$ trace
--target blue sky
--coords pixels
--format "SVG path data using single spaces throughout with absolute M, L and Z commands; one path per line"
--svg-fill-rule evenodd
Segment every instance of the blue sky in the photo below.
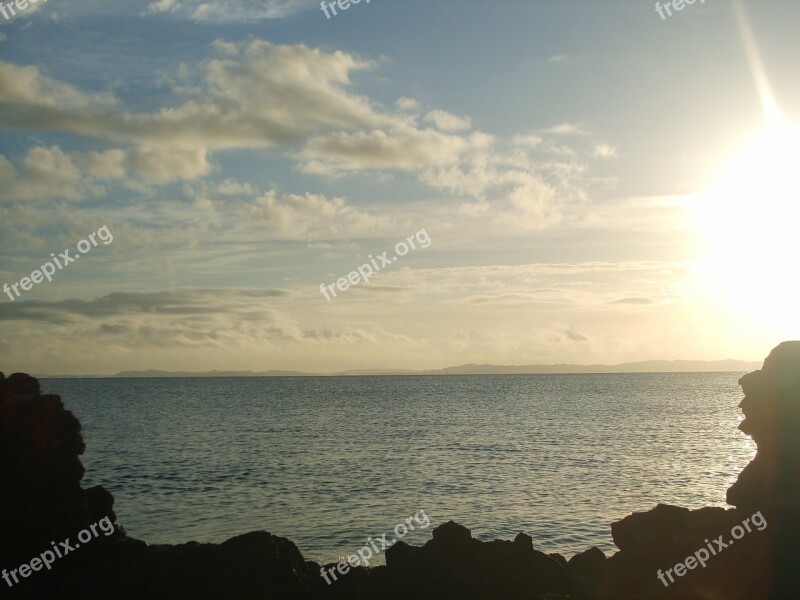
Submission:
M 698 2 L 662 21 L 651 2 L 615 1 L 509 2 L 371 0 L 326 19 L 317 1 L 46 1 L 0 21 L 0 281 L 14 285 L 50 258 L 106 225 L 115 238 L 30 290 L 0 296 L 0 353 L 4 370 L 56 373 L 109 373 L 130 369 L 287 369 L 329 371 L 352 368 L 435 368 L 462 363 L 616 362 L 662 358 L 759 358 L 782 339 L 797 336 L 789 246 L 779 244 L 774 225 L 793 221 L 794 168 L 781 160 L 797 149 L 794 125 L 800 118 L 799 42 L 795 32 L 800 6 L 787 0 L 736 5 L 725 0 Z M 423 228 L 433 240 L 328 303 L 319 285 L 332 282 Z M 759 146 L 768 124 L 767 95 L 780 109 L 780 135 Z M 756 148 L 767 158 L 736 162 L 736 157 Z

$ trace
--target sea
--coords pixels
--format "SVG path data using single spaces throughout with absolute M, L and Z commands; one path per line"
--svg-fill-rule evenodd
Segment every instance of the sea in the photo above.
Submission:
M 246 532 L 262 529 L 294 541 L 306 559 L 326 564 L 352 554 L 383 534 L 413 545 L 425 544 L 436 526 L 454 519 L 480 540 L 513 539 L 520 531 L 531 535 L 536 549 L 570 556 L 596 545 L 608 555 L 616 551 L 610 525 L 631 513 L 666 503 L 692 508 L 725 505 L 725 492 L 755 453 L 755 443 L 738 430 L 742 394 L 737 382 L 742 373 L 664 374 L 497 375 L 204 378 L 128 378 L 42 379 L 43 392 L 60 394 L 66 406 L 81 420 L 86 444 L 84 488 L 100 484 L 114 494 L 117 519 L 129 535 L 149 543 L 220 542 Z M 431 522 L 428 528 L 419 523 L 405 534 L 398 525 L 423 512 Z M 370 564 L 384 563 L 381 555 Z

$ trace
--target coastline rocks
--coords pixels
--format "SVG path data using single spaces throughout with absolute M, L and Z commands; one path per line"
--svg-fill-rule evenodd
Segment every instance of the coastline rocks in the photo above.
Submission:
M 593 592 L 596 587 L 596 582 L 602 575 L 607 559 L 604 553 L 595 547 L 574 556 L 566 563 L 570 574 L 570 589 L 572 597 L 585 597 Z
M 369 569 L 357 566 L 331 584 L 328 597 L 333 599 L 382 597 L 391 599 L 472 600 L 529 600 L 564 597 L 569 588 L 568 570 L 555 559 L 534 549 L 531 538 L 525 534 L 519 534 L 514 541 L 499 540 L 484 542 L 474 539 L 468 529 L 450 520 L 434 529 L 433 538 L 421 547 L 415 547 L 399 541 L 386 551 L 386 566 Z
M 660 598 L 689 599 L 717 598 L 751 600 L 769 597 L 762 594 L 768 588 L 769 552 L 772 542 L 768 528 L 770 518 L 765 516 L 765 525 L 760 529 L 748 521 L 749 532 L 743 529 L 744 535 L 732 544 L 731 530 L 752 515 L 735 509 L 705 508 L 694 510 L 668 505 L 659 505 L 651 511 L 635 513 L 612 525 L 613 539 L 620 550 L 606 561 L 594 583 L 584 596 L 590 598 L 643 600 Z M 686 563 L 676 571 L 676 565 Z

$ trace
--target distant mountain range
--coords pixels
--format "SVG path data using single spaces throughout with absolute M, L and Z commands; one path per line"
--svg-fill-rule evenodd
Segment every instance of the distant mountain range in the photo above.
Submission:
M 219 371 L 215 370 L 200 372 L 193 372 L 149 370 L 145 371 L 126 371 L 118 373 L 112 377 L 127 378 L 146 378 L 159 377 L 165 378 L 188 377 L 259 377 L 282 376 L 313 376 L 316 374 L 296 371 L 287 371 L 273 370 L 261 372 L 245 371 Z
M 469 364 L 432 371 L 421 371 L 417 374 L 547 374 L 626 373 L 647 373 L 670 372 L 674 373 L 691 372 L 747 372 L 762 368 L 762 362 L 748 362 L 729 359 L 717 361 L 690 361 L 686 360 L 629 362 L 616 365 L 584 365 L 566 364 L 544 365 L 487 365 Z M 355 371 L 349 374 L 360 374 Z
M 467 364 L 435 370 L 365 369 L 328 373 L 311 373 L 296 371 L 271 370 L 259 372 L 251 371 L 221 371 L 215 370 L 198 372 L 153 370 L 137 371 L 124 371 L 110 377 L 123 378 L 155 378 L 206 377 L 257 377 L 338 376 L 416 375 L 490 375 L 513 374 L 564 374 L 647 373 L 716 372 L 748 372 L 761 368 L 762 362 L 748 362 L 728 359 L 717 361 L 689 361 L 685 360 L 632 362 L 613 365 L 586 365 L 566 364 L 544 365 L 517 365 Z M 66 376 L 36 375 L 41 378 L 108 377 L 110 376 Z

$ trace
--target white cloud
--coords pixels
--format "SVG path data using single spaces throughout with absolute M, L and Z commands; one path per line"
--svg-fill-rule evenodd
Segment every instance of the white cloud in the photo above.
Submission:
M 78 162 L 94 177 L 107 180 L 120 179 L 125 177 L 129 168 L 128 163 L 128 155 L 124 150 L 118 149 L 114 149 L 102 152 L 89 152 L 82 156 L 78 155 Z
M 85 175 L 70 155 L 64 152 L 57 146 L 51 147 L 36 147 L 29 149 L 22 161 L 20 169 L 16 169 L 6 157 L 0 156 L 0 199 L 47 199 L 56 198 L 70 200 L 79 200 L 99 195 L 104 191 L 92 178 Z
M 130 168 L 135 170 L 147 183 L 162 184 L 177 180 L 190 180 L 207 174 L 212 170 L 207 158 L 207 150 L 202 147 L 193 147 L 167 146 L 148 144 L 143 144 L 138 146 L 129 159 Z
M 556 135 L 590 135 L 590 132 L 584 130 L 579 124 L 566 122 L 558 124 L 546 129 L 541 132 Z
M 583 188 L 586 184 L 583 165 L 574 158 L 575 153 L 569 148 L 570 161 L 554 160 L 546 155 L 553 153 L 552 144 L 540 145 L 536 139 L 526 136 L 513 139 L 509 151 L 503 152 L 496 140 L 462 154 L 458 162 L 424 170 L 421 177 L 429 185 L 472 200 L 461 204 L 459 211 L 462 215 L 482 218 L 484 226 L 487 222 L 504 229 L 542 230 L 560 223 L 566 210 L 572 205 L 583 203 L 585 196 Z M 545 158 L 536 158 L 535 152 L 544 153 Z
M 1 123 L 7 124 L 10 128 L 14 126 L 14 110 L 20 111 L 24 109 L 41 114 L 48 110 L 47 114 L 65 114 L 65 111 L 95 107 L 106 107 L 115 103 L 113 96 L 109 94 L 84 92 L 67 83 L 61 82 L 42 73 L 37 66 L 20 66 L 0 60 L 0 103 L 6 105 Z
M 106 192 L 105 184 L 116 181 L 135 189 L 140 181 L 128 178 L 134 176 L 149 184 L 162 184 L 181 179 L 193 179 L 210 172 L 204 148 L 191 148 L 161 147 L 144 144 L 136 147 L 131 151 L 116 149 L 84 153 L 74 152 L 65 152 L 58 146 L 47 147 L 39 146 L 28 149 L 18 169 L 5 157 L 0 154 L 0 199 L 32 200 L 47 199 L 81 200 L 102 195 Z
M 242 21 L 248 21 L 262 19 L 280 19 L 310 8 L 318 7 L 319 3 L 313 0 L 166 0 L 154 0 L 148 5 L 147 12 L 152 13 L 170 13 L 180 18 L 186 18 L 201 21 L 215 21 L 219 22 Z
M 178 105 L 166 106 L 153 113 L 135 113 L 113 110 L 114 98 L 109 94 L 86 93 L 41 73 L 37 67 L 21 67 L 0 61 L 0 126 L 9 129 L 59 130 L 81 135 L 131 143 L 145 143 L 176 147 L 203 146 L 209 149 L 260 148 L 276 145 L 296 145 L 326 130 L 359 129 L 381 127 L 397 123 L 398 119 L 377 112 L 367 98 L 350 93 L 347 89 L 352 72 L 372 68 L 372 63 L 342 52 L 326 52 L 301 45 L 275 45 L 261 40 L 235 45 L 236 56 L 231 56 L 231 44 L 213 44 L 212 49 L 218 54 L 183 76 L 193 78 L 192 85 L 176 86 L 175 94 L 191 96 Z
M 489 205 L 497 225 L 541 229 L 559 221 L 560 206 L 579 196 L 581 170 L 550 159 L 533 161 L 532 151 L 577 159 L 573 147 L 544 142 L 541 135 L 517 135 L 511 142 L 512 151 L 504 151 L 495 137 L 471 129 L 471 119 L 439 109 L 430 110 L 423 119 L 434 127 L 420 127 L 415 116 L 403 111 L 419 109 L 419 102 L 403 96 L 397 102 L 400 112 L 388 110 L 352 89 L 353 74 L 376 68 L 376 63 L 352 54 L 297 45 L 280 45 L 258 40 L 236 43 L 217 39 L 210 46 L 210 57 L 194 66 L 182 65 L 171 85 L 175 100 L 147 113 L 124 110 L 112 95 L 88 93 L 50 78 L 34 67 L 17 67 L 3 62 L 0 76 L 0 125 L 8 129 L 54 130 L 98 138 L 115 145 L 126 144 L 130 146 L 89 156 L 70 155 L 74 163 L 98 181 L 118 181 L 129 189 L 179 180 L 196 182 L 214 171 L 214 151 L 277 147 L 299 163 L 299 169 L 307 174 L 338 177 L 372 171 L 403 171 L 436 189 L 460 196 L 462 216 L 485 214 Z M 250 205 L 283 236 L 341 236 L 350 231 L 362 233 L 367 214 L 350 213 L 342 228 L 312 226 L 297 217 L 304 202 L 308 204 L 313 195 L 289 195 L 279 198 L 271 193 Z M 215 189 L 210 185 L 194 185 L 189 196 L 211 200 L 221 196 L 254 197 L 255 191 L 230 182 Z M 586 134 L 577 124 L 563 123 L 545 131 L 551 134 L 569 135 Z M 164 12 L 184 10 L 189 5 L 179 1 L 163 1 L 153 8 Z M 323 214 L 338 201 L 325 198 L 315 206 Z M 343 204 L 335 210 L 352 209 Z
M 356 171 L 366 169 L 393 169 L 410 170 L 456 162 L 461 154 L 469 149 L 477 139 L 450 135 L 431 130 L 421 130 L 406 126 L 397 126 L 386 131 L 382 130 L 363 131 L 356 133 L 336 133 L 312 139 L 298 157 L 305 161 L 304 170 L 309 173 L 324 174 L 333 174 L 344 171 Z
M 419 102 L 414 99 L 406 97 L 398 98 L 395 104 L 398 109 L 402 111 L 411 112 L 419 110 L 420 106 Z
M 424 116 L 424 121 L 432 123 L 439 130 L 447 132 L 452 132 L 468 130 L 472 127 L 472 122 L 470 118 L 466 117 L 460 117 L 442 110 L 437 109 L 429 112 Z
M 595 145 L 594 152 L 594 156 L 600 158 L 616 158 L 618 155 L 617 149 L 610 145 L 603 143 Z
M 251 196 L 255 194 L 255 189 L 249 184 L 239 182 L 230 178 L 225 180 L 216 186 L 215 187 L 215 193 L 224 196 Z
M 347 204 L 343 198 L 330 198 L 317 194 L 287 194 L 280 197 L 274 190 L 241 207 L 247 217 L 265 225 L 272 234 L 280 238 L 313 240 L 319 239 L 360 237 L 366 235 L 375 235 L 385 230 L 386 224 L 384 220 Z
M 518 135 L 514 136 L 513 141 L 514 145 L 533 148 L 542 144 L 543 138 L 540 136 L 532 134 L 527 135 Z

